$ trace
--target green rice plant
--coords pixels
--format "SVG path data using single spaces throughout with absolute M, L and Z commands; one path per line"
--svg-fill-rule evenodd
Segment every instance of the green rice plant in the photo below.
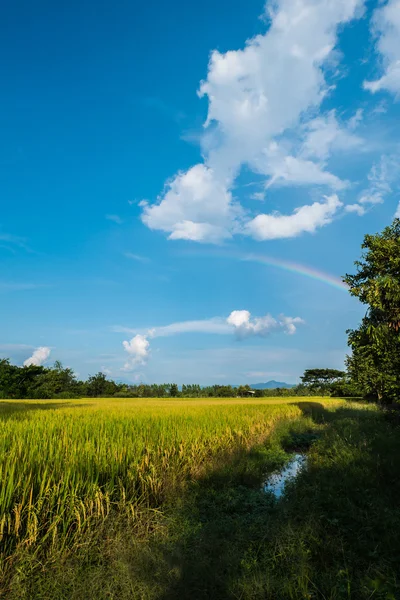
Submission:
M 0 548 L 3 564 L 23 549 L 30 548 L 33 553 L 51 553 L 52 549 L 72 548 L 97 523 L 103 521 L 113 512 L 126 515 L 131 521 L 137 518 L 139 507 L 158 508 L 185 482 L 200 476 L 217 457 L 227 455 L 265 440 L 279 424 L 292 422 L 302 418 L 302 412 L 293 399 L 234 399 L 107 399 L 41 402 L 7 401 L 3 403 L 0 424 Z M 312 398 L 332 409 L 343 401 Z M 25 404 L 25 410 L 21 411 L 20 403 Z

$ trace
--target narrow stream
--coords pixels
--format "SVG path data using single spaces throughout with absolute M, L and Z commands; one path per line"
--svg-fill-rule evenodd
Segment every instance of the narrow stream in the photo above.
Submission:
M 271 474 L 263 485 L 263 492 L 272 492 L 277 500 L 283 495 L 285 489 L 285 485 L 287 481 L 294 479 L 307 464 L 307 456 L 304 454 L 296 453 L 290 461 L 283 467 L 281 471 Z

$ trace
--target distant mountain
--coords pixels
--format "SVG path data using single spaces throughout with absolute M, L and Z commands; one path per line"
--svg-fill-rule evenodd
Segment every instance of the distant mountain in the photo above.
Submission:
M 279 382 L 274 380 L 270 380 L 270 381 L 263 383 L 261 383 L 249 384 L 252 389 L 270 389 L 281 388 L 285 388 L 289 389 L 295 387 L 295 384 L 290 384 L 283 382 Z

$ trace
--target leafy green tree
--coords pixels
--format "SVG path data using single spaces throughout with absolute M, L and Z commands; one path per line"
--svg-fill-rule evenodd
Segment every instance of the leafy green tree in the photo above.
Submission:
M 93 376 L 89 376 L 86 387 L 87 395 L 93 397 L 100 397 L 98 396 L 110 397 L 118 392 L 118 385 L 113 381 L 107 379 L 106 375 L 102 372 L 99 372 Z
M 352 354 L 347 357 L 346 361 L 349 374 L 352 380 L 362 391 L 364 395 L 374 397 L 380 402 L 392 402 L 400 399 L 400 335 L 395 329 L 387 327 L 380 327 L 371 331 L 371 318 L 365 317 L 358 329 L 349 331 L 348 343 L 352 350 Z
M 328 392 L 331 390 L 332 384 L 340 380 L 345 376 L 345 372 L 340 370 L 332 369 L 307 369 L 301 377 L 301 380 L 303 384 L 310 387 L 313 391 Z
M 6 398 L 10 397 L 13 386 L 13 368 L 10 363 L 9 359 L 0 359 L 0 398 Z
M 65 397 L 75 397 L 77 394 L 77 383 L 75 375 L 71 368 L 64 368 L 60 361 L 55 361 L 53 368 L 46 368 L 35 366 L 25 367 L 21 370 L 28 380 L 30 374 L 30 382 L 29 387 L 26 391 L 26 396 L 34 398 L 56 398 L 61 394 Z
M 345 274 L 344 281 L 348 284 L 351 295 L 358 297 L 360 301 L 369 307 L 368 313 L 372 313 L 373 321 L 370 325 L 375 329 L 381 325 L 385 325 L 399 332 L 400 327 L 400 219 L 396 218 L 391 225 L 385 228 L 381 234 L 366 235 L 362 244 L 362 255 L 361 260 L 354 262 L 358 272 L 353 275 Z
M 21 380 L 19 376 L 19 372 L 20 370 L 17 366 L 11 365 L 9 359 L 0 359 L 0 397 L 5 398 L 11 398 L 24 397 L 21 387 Z
M 246 384 L 247 385 L 240 385 L 237 390 L 237 395 L 241 397 L 244 397 L 249 395 L 249 393 L 251 390 L 250 386 Z
M 179 393 L 179 389 L 177 384 L 174 383 L 170 385 L 169 390 L 169 395 L 172 397 L 177 397 Z
M 400 399 L 400 219 L 395 219 L 392 225 L 386 228 L 379 234 L 365 236 L 362 246 L 363 251 L 361 260 L 355 262 L 358 271 L 353 275 L 347 274 L 344 278 L 352 295 L 359 298 L 368 308 L 365 316 L 357 329 L 348 331 L 348 342 L 353 354 L 347 358 L 347 366 L 352 380 L 361 387 L 364 394 L 373 396 L 383 403 L 391 402 Z

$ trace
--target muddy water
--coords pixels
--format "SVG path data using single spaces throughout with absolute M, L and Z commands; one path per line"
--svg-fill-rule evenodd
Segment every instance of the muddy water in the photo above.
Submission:
M 292 459 L 283 467 L 281 471 L 271 474 L 263 485 L 263 492 L 272 492 L 278 500 L 283 494 L 285 490 L 285 486 L 286 482 L 295 478 L 301 470 L 305 468 L 307 464 L 307 455 L 298 453 L 294 455 Z

